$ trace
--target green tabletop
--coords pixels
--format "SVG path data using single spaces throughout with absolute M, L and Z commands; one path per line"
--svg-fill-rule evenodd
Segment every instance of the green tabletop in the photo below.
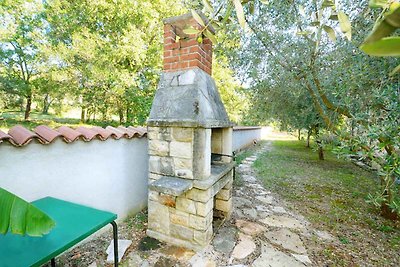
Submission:
M 42 265 L 92 234 L 117 218 L 115 214 L 49 197 L 47 197 L 33 202 L 32 203 L 51 217 L 56 223 L 56 225 L 49 234 L 42 237 L 33 237 L 16 235 L 12 234 L 0 235 L 0 267 L 17 267 L 38 266 Z

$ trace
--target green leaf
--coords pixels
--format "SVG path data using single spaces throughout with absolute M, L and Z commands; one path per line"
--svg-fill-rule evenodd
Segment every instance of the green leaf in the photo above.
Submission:
M 400 71 L 400 63 L 396 68 L 391 71 L 389 75 L 392 76 L 396 74 L 396 73 Z
M 366 53 L 372 56 L 400 56 L 400 37 L 396 36 L 394 37 L 389 37 L 383 38 L 375 42 L 369 43 L 364 44 L 360 46 L 360 49 Z
M 205 27 L 205 23 L 201 17 L 195 10 L 191 10 L 192 15 L 193 17 L 201 26 Z
M 329 38 L 334 42 L 336 41 L 336 34 L 334 30 L 334 29 L 329 26 L 325 25 L 323 25 L 323 30 L 327 33 Z
M 268 5 L 269 3 L 269 1 L 267 0 L 260 0 L 261 3 L 265 5 Z
M 322 8 L 333 7 L 335 5 L 334 2 L 335 1 L 329 0 L 324 0 L 322 4 Z
M 351 25 L 350 21 L 348 17 L 343 11 L 339 11 L 338 15 L 339 25 L 341 29 L 341 30 L 347 38 L 349 40 L 351 40 Z
M 192 27 L 190 27 L 188 28 L 183 29 L 183 31 L 184 33 L 189 35 L 201 33 L 199 32 L 201 31 Z
M 207 11 L 211 13 L 215 12 L 214 11 L 214 10 L 210 2 L 208 1 L 210 0 L 203 0 L 203 4 Z
M 241 4 L 240 0 L 233 0 L 233 1 L 235 8 L 239 23 L 242 28 L 245 28 L 245 25 L 246 23 L 243 8 L 242 4 Z
M 371 43 L 379 40 L 385 37 L 387 37 L 391 35 L 398 28 L 400 28 L 400 7 L 399 7 L 394 10 L 389 13 L 391 14 L 385 14 L 385 15 L 384 19 L 376 23 L 373 30 L 364 41 L 364 43 Z
M 370 0 L 369 2 L 369 6 L 372 8 L 383 8 L 387 6 L 389 1 L 387 0 Z
M 312 26 L 320 26 L 320 21 L 314 21 L 309 24 Z
M 302 31 L 295 33 L 298 35 L 308 35 L 312 33 L 313 32 L 307 31 Z
M 218 42 L 214 34 L 207 29 L 204 31 L 204 35 L 209 38 L 212 42 L 212 43 L 216 44 Z
M 1 188 L 0 189 L 0 233 L 5 234 L 10 231 L 15 234 L 35 236 L 41 236 L 47 233 L 55 226 L 55 222 L 50 217 L 40 210 L 28 202 Z

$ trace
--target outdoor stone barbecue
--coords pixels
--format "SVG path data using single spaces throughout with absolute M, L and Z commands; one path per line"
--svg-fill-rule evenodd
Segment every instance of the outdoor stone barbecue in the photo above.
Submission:
M 232 128 L 225 109 L 222 103 L 214 81 L 211 76 L 212 56 L 212 42 L 206 37 L 200 44 L 196 39 L 196 35 L 185 35 L 181 30 L 190 25 L 196 28 L 201 27 L 190 14 L 164 19 L 164 69 L 153 104 L 148 122 L 149 160 L 148 235 L 157 239 L 196 250 L 201 249 L 211 241 L 213 234 L 213 217 L 229 217 L 232 209 L 232 188 L 234 164 L 232 160 Z M 176 43 L 176 35 L 180 35 L 180 40 Z

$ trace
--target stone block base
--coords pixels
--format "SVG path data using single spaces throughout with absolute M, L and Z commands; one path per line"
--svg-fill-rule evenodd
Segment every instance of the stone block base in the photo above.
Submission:
M 210 234 L 210 238 L 207 243 L 203 244 L 202 245 L 191 242 L 187 240 L 180 239 L 161 233 L 148 229 L 146 232 L 148 236 L 170 244 L 175 244 L 173 245 L 184 247 L 193 250 L 197 252 L 203 249 L 211 240 L 211 236 Z

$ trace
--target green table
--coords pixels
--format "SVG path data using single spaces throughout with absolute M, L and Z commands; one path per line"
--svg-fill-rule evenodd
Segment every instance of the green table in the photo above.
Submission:
M 117 215 L 112 213 L 95 209 L 50 197 L 48 197 L 32 202 L 32 203 L 51 217 L 57 223 L 50 233 L 42 237 L 33 237 L 16 235 L 12 234 L 0 235 L 0 267 L 16 267 L 39 266 L 50 261 L 52 266 L 55 266 L 55 257 L 59 255 L 76 244 L 97 231 L 109 223 L 113 225 L 114 247 L 114 265 L 118 267 L 118 249 L 117 226 L 115 222 Z

